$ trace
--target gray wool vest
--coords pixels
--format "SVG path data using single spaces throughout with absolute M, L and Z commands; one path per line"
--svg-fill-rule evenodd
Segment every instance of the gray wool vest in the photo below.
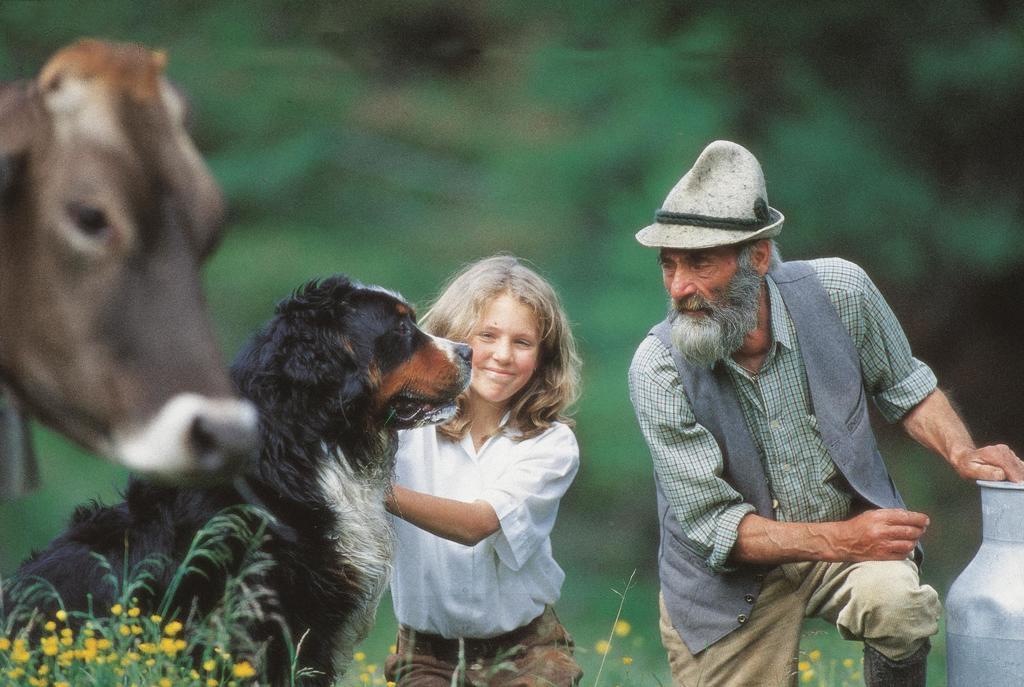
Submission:
M 870 427 L 858 355 L 856 347 L 809 262 L 784 262 L 770 273 L 795 324 L 800 353 L 805 367 L 812 404 L 822 438 L 832 460 L 856 496 L 869 507 L 898 508 L 905 507 L 889 475 Z M 728 573 L 713 573 L 683 532 L 668 503 L 657 473 L 655 477 L 660 529 L 659 571 L 662 592 L 673 625 L 694 655 L 743 625 L 749 618 L 768 568 L 744 565 Z M 725 479 L 762 517 L 773 518 L 772 499 L 759 450 L 746 423 L 737 396 L 723 363 L 710 369 L 689 365 L 671 344 L 667 319 L 649 331 L 670 350 L 697 422 L 711 432 L 723 454 Z

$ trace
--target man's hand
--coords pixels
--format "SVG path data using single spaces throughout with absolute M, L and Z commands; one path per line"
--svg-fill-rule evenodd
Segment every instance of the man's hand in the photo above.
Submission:
M 803 561 L 854 562 L 877 560 L 901 560 L 909 556 L 930 522 L 925 514 L 899 509 L 878 509 L 868 511 L 844 521 L 816 523 L 782 522 L 765 518 L 754 513 L 747 514 L 739 523 L 737 539 L 732 550 L 731 559 L 732 563 L 753 563 L 769 565 Z
M 920 539 L 924 535 L 930 519 L 924 514 L 900 509 L 878 509 L 867 511 L 847 521 L 836 523 L 838 532 L 833 541 L 833 553 L 830 560 L 850 562 L 888 560 L 901 560 L 909 556 Z
M 954 454 L 950 459 L 950 463 L 959 475 L 965 479 L 982 480 L 1024 482 L 1024 464 L 1010 448 L 1003 444 L 997 444 L 980 448 L 966 449 Z
M 974 480 L 980 479 L 998 481 L 1007 480 L 1015 482 L 1024 482 L 1024 464 L 1011 449 L 1002 444 L 977 448 L 963 422 L 942 391 L 936 389 L 905 416 L 902 423 L 908 434 L 924 446 L 944 457 L 962 478 Z

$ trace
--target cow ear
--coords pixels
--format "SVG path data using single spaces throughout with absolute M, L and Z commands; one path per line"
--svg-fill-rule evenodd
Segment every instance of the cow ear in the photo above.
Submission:
M 23 153 L 16 153 L 6 154 L 0 151 L 0 202 L 5 202 L 14 191 L 24 177 L 24 173 L 27 154 Z
M 0 199 L 6 198 L 24 177 L 29 145 L 33 129 L 35 109 L 26 89 L 26 82 L 0 83 Z

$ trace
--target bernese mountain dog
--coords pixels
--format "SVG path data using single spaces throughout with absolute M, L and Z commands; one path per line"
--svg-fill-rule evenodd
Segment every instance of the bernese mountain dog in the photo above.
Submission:
M 250 583 L 264 589 L 262 608 L 245 632 L 262 646 L 268 677 L 273 684 L 288 684 L 294 665 L 307 669 L 302 685 L 332 685 L 351 660 L 353 648 L 369 632 L 380 597 L 388 584 L 394 539 L 384 508 L 384 499 L 392 481 L 397 430 L 446 420 L 454 413 L 456 397 L 469 385 L 471 353 L 469 346 L 430 336 L 417 328 L 413 309 L 395 293 L 337 276 L 308 283 L 278 305 L 274 316 L 248 343 L 231 368 L 238 392 L 255 404 L 259 413 L 260 453 L 242 479 L 231 485 L 187 488 L 163 486 L 131 478 L 122 503 L 109 507 L 94 504 L 78 507 L 67 530 L 45 549 L 32 555 L 17 571 L 15 580 L 45 579 L 59 592 L 66 610 L 107 609 L 119 599 L 108 573 L 132 568 L 155 554 L 170 561 L 138 593 L 138 605 L 148 614 L 162 605 L 183 617 L 215 608 L 225 593 L 225 581 L 241 564 L 240 559 L 217 565 L 200 557 L 183 579 L 172 578 L 199 530 L 216 514 L 239 504 L 258 504 L 272 515 L 261 549 L 273 562 Z M 42 611 L 51 617 L 56 608 L 52 598 Z M 170 604 L 162 600 L 170 587 L 174 596 Z M 99 564 L 96 553 L 105 558 L 110 567 Z M 231 553 L 241 559 L 241 543 Z

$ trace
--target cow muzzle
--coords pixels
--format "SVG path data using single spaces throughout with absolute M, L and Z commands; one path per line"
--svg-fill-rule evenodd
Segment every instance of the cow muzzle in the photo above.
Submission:
M 182 393 L 172 398 L 144 425 L 124 432 L 116 431 L 108 453 L 127 468 L 155 481 L 184 485 L 199 486 L 224 482 L 239 474 L 256 455 L 258 447 L 258 417 L 255 407 L 247 401 L 236 399 L 213 399 L 190 393 Z

